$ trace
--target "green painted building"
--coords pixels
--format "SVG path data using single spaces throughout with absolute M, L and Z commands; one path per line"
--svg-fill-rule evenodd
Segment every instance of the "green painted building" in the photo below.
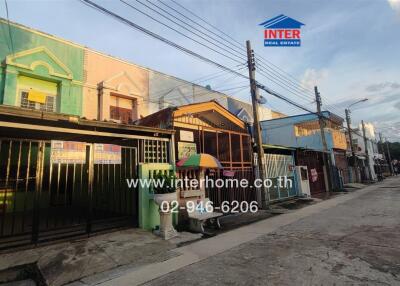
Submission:
M 0 19 L 0 57 L 1 63 L 0 86 L 0 104 L 16 106 L 75 115 L 82 115 L 82 87 L 84 79 L 83 65 L 84 61 L 84 50 L 81 46 L 55 38 L 50 35 L 44 34 L 20 25 L 9 23 L 5 19 Z

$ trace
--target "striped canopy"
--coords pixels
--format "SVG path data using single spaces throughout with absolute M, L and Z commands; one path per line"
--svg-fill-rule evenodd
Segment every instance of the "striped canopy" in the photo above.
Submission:
M 203 153 L 199 154 L 194 154 L 189 156 L 189 157 L 181 159 L 182 160 L 178 161 L 176 165 L 179 167 L 185 167 L 214 168 L 222 169 L 223 168 L 221 164 L 218 159 L 211 155 Z

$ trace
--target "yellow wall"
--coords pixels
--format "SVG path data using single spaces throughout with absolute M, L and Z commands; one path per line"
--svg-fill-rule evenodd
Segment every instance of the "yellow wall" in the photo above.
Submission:
M 346 137 L 344 133 L 344 132 L 336 130 L 331 130 L 332 134 L 333 142 L 333 147 L 337 149 L 347 150 L 347 144 Z
M 134 112 L 138 118 L 133 118 L 134 120 L 148 115 L 149 93 L 149 75 L 148 70 L 112 57 L 100 54 L 90 50 L 85 50 L 85 62 L 84 66 L 85 76 L 83 92 L 83 116 L 89 119 L 109 120 L 110 116 L 109 111 L 109 107 L 111 103 L 111 94 L 115 93 L 137 101 L 137 112 Z
M 19 76 L 18 79 L 18 89 L 28 90 L 33 89 L 44 93 L 53 95 L 57 95 L 57 83 L 46 81 L 24 76 Z

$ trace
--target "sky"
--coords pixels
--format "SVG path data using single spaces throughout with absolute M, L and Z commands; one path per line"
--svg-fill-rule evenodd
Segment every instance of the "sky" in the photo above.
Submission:
M 344 109 L 358 100 L 368 98 L 366 102 L 355 105 L 351 108 L 352 124 L 357 127 L 361 120 L 375 124 L 377 130 L 391 141 L 400 141 L 400 0 L 195 0 L 174 0 L 237 41 L 244 44 L 249 39 L 258 59 L 260 55 L 265 63 L 256 70 L 257 81 L 314 111 L 313 89 L 316 84 L 323 98 L 323 107 L 344 117 Z M 87 6 L 77 0 L 28 1 L 16 0 L 7 0 L 10 20 L 26 25 L 146 67 L 190 81 L 217 73 L 219 69 L 173 48 Z M 164 37 L 217 62 L 246 74 L 245 61 L 245 51 L 238 51 L 237 47 L 222 40 L 226 50 L 219 54 L 152 20 L 118 0 L 92 0 L 108 9 Z M 305 24 L 301 29 L 302 41 L 301 47 L 263 47 L 263 28 L 259 24 L 280 14 L 284 14 Z M 171 0 L 123 0 L 179 31 L 196 39 L 204 44 L 203 40 L 155 13 L 143 5 L 157 9 L 154 4 L 173 14 L 165 4 L 176 9 L 188 17 L 192 26 L 203 31 L 202 26 L 217 34 L 206 31 L 207 35 L 214 37 L 225 36 L 186 11 Z M 213 89 L 224 91 L 228 94 L 243 100 L 250 100 L 249 90 L 238 88 L 249 83 L 246 79 L 230 74 L 222 74 L 217 78 L 200 84 L 209 84 Z M 262 92 L 267 101 L 266 106 L 290 115 L 304 112 L 282 101 Z M 0 1 L 0 16 L 6 18 L 4 1 Z M 293 84 L 301 84 L 301 92 L 294 92 Z M 210 42 L 204 42 L 212 48 Z

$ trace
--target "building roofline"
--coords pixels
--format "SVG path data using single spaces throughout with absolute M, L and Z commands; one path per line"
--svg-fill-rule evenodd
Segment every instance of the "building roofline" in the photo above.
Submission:
M 288 116 L 280 118 L 276 118 L 267 120 L 264 120 L 260 121 L 260 123 L 265 122 L 275 121 L 279 120 L 283 120 L 297 117 L 301 117 L 309 115 L 313 115 L 318 116 L 316 112 L 314 113 L 308 113 L 296 115 Z M 339 118 L 343 123 L 344 119 L 337 115 L 329 111 L 326 110 L 321 112 L 324 114 L 328 114 L 328 116 L 331 116 Z
M 47 33 L 42 31 L 16 22 L 10 21 L 4 18 L 0 17 L 0 21 L 7 25 L 10 24 L 16 27 L 51 39 L 57 41 L 85 50 L 95 53 L 99 55 L 104 56 L 135 67 L 151 72 L 156 73 L 185 83 L 201 88 L 206 89 L 205 87 L 187 80 L 152 69 L 151 68 L 136 64 L 124 59 L 118 58 L 118 57 L 101 52 L 86 46 L 63 38 L 58 36 Z M 225 93 L 211 89 L 210 92 L 216 93 L 225 97 L 228 97 L 241 102 L 252 105 L 250 103 L 233 97 Z M 273 112 L 275 110 L 269 109 Z
M 167 74 L 163 72 L 152 69 L 148 67 L 136 64 L 124 59 L 98 51 L 89 47 L 77 43 L 60 37 L 55 35 L 50 34 L 34 28 L 32 28 L 16 22 L 10 21 L 1 17 L 0 16 L 0 21 L 8 25 L 8 23 L 16 27 L 51 39 L 57 41 L 85 50 L 95 53 L 99 55 L 113 59 L 125 64 L 126 64 L 145 70 L 149 72 L 157 73 L 174 79 L 180 81 L 205 89 L 205 87 L 189 81 L 184 79 L 179 78 L 175 76 Z M 230 95 L 214 90 L 210 90 L 210 92 L 214 92 L 222 95 L 227 97 L 231 97 Z

